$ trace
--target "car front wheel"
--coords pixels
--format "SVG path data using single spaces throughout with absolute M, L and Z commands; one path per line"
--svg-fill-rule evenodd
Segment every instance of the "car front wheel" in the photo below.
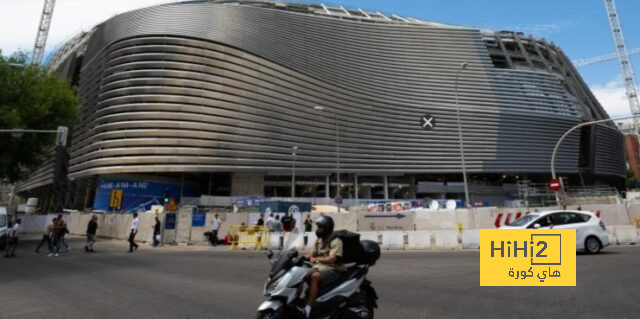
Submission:
M 600 241 L 595 237 L 591 236 L 585 240 L 585 250 L 587 253 L 594 254 L 598 253 L 601 249 L 602 245 L 601 247 Z

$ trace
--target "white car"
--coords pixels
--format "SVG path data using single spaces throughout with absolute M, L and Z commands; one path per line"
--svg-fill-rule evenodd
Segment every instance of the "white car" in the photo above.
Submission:
M 609 245 L 609 238 L 604 224 L 594 213 L 585 211 L 557 210 L 551 211 L 536 212 L 526 215 L 514 221 L 507 225 L 500 227 L 500 229 L 576 229 L 576 238 L 577 250 L 584 250 L 589 253 L 597 253 L 603 248 Z

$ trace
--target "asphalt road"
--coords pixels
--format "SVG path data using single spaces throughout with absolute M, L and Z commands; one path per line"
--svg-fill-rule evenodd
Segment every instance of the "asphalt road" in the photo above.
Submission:
M 35 242 L 22 241 L 17 258 L 0 260 L 0 318 L 118 318 L 218 318 L 253 318 L 255 309 L 262 300 L 262 288 L 269 265 L 263 254 L 246 251 L 230 252 L 209 247 L 167 247 L 153 248 L 143 245 L 137 253 L 127 254 L 125 241 L 102 241 L 95 246 L 98 252 L 91 254 L 82 253 L 80 239 L 73 239 L 71 252 L 56 258 L 34 253 Z M 477 251 L 384 252 L 381 260 L 372 270 L 370 277 L 380 296 L 378 318 L 638 318 L 640 311 L 640 246 L 614 246 L 595 256 L 578 254 L 577 259 L 577 287 L 479 287 L 479 255 Z

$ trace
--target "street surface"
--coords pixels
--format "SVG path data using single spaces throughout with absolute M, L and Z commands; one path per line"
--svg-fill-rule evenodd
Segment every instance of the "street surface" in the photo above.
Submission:
M 83 318 L 166 318 L 170 319 L 187 318 L 253 318 L 257 307 L 262 300 L 262 289 L 269 265 L 263 253 L 248 251 L 229 252 L 221 248 L 186 246 L 152 248 L 143 244 L 136 253 L 128 254 L 126 241 L 101 240 L 94 246 L 98 252 L 89 254 L 83 252 L 81 238 L 71 239 L 72 251 L 55 258 L 33 252 L 37 242 L 22 240 L 16 258 L 8 259 L 0 258 L 0 318 Z M 577 287 L 479 287 L 479 251 L 384 252 L 380 261 L 372 270 L 370 277 L 380 296 L 377 318 L 637 318 L 640 311 L 640 246 L 614 246 L 595 256 L 579 254 L 577 258 Z

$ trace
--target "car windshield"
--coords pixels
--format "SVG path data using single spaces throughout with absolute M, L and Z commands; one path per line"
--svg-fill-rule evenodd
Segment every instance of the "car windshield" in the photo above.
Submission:
M 508 226 L 523 226 L 529 223 L 539 217 L 539 215 L 533 214 L 529 214 L 531 215 L 526 215 L 508 224 Z
M 5 215 L 0 215 L 0 227 L 2 227 L 6 226 L 7 218 L 7 216 Z

